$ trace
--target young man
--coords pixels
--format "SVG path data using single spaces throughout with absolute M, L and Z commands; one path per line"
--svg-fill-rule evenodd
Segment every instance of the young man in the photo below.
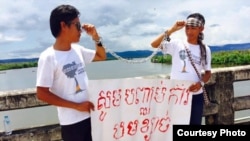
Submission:
M 65 141 L 92 141 L 90 119 L 90 111 L 94 109 L 94 105 L 88 99 L 87 87 L 88 85 L 88 77 L 86 71 L 86 64 L 95 61 L 106 60 L 106 53 L 103 47 L 99 36 L 94 25 L 90 24 L 80 24 L 79 16 L 80 12 L 74 7 L 70 5 L 60 5 L 51 12 L 50 19 L 50 27 L 52 34 L 56 39 L 53 45 L 49 47 L 44 51 L 41 54 L 39 58 L 37 72 L 37 80 L 36 84 L 37 88 L 37 98 L 57 107 L 59 122 L 61 126 L 62 139 Z M 92 50 L 76 44 L 75 43 L 79 42 L 82 31 L 83 29 L 88 35 L 92 37 L 96 49 Z

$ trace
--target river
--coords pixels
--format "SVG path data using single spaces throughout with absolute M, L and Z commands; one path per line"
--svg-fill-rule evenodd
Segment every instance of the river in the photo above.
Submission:
M 144 76 L 159 74 L 169 74 L 171 66 L 166 64 L 162 64 L 152 63 L 148 61 L 144 63 L 128 63 L 123 61 L 117 60 L 110 60 L 112 61 L 95 62 L 90 64 L 86 67 L 88 75 L 90 80 L 99 79 L 105 79 L 124 78 Z M 4 111 L 0 112 L 0 120 L 4 121 L 3 120 L 4 115 L 9 115 L 12 125 L 12 129 L 20 129 L 30 127 L 41 126 L 45 125 L 58 123 L 57 116 L 57 112 L 55 106 L 44 106 L 44 107 L 24 109 L 25 110 L 18 110 Z M 31 88 L 35 88 L 36 74 L 36 68 L 27 68 L 25 69 L 19 69 L 3 71 L 0 71 L 0 90 L 2 91 L 22 89 Z M 235 92 L 236 96 L 243 96 L 249 94 L 249 89 L 250 81 L 245 81 L 241 82 L 234 83 Z M 238 118 L 250 116 L 250 110 L 237 111 L 234 117 Z M 3 129 L 3 122 L 0 122 L 0 133 Z

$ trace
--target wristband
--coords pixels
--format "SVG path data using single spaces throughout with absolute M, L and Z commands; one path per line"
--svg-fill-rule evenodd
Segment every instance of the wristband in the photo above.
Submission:
M 99 37 L 99 40 L 94 40 L 97 46 L 101 46 L 99 47 L 103 46 L 102 43 L 102 39 L 103 38 Z
M 202 87 L 206 84 L 201 80 L 200 83 Z
M 97 46 L 101 47 L 102 46 L 103 46 L 101 41 L 100 39 L 97 43 L 96 41 Z
M 168 41 L 169 43 L 171 39 L 170 38 L 167 34 L 168 30 L 165 32 L 164 33 L 164 40 Z

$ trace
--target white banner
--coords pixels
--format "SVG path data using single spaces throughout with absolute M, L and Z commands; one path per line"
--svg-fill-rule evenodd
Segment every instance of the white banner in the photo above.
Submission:
M 191 82 L 165 79 L 110 79 L 106 80 L 90 80 L 89 86 L 90 99 L 95 105 L 95 111 L 91 112 L 92 136 L 94 141 L 172 141 L 172 125 L 177 124 L 189 124 L 191 105 L 192 95 L 187 89 Z

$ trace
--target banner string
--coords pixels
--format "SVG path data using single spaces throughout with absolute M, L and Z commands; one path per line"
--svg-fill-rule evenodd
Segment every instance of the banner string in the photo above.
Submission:
M 153 51 L 151 55 L 145 58 L 141 59 L 135 58 L 131 59 L 127 59 L 120 56 L 118 54 L 111 50 L 107 48 L 105 48 L 107 51 L 108 52 L 117 59 L 123 61 L 127 63 L 129 63 L 133 64 L 134 63 L 135 64 L 140 63 L 144 63 L 151 59 L 152 57 L 156 55 L 159 49 L 158 47 L 157 49 Z
M 160 49 L 161 44 L 165 39 L 166 41 L 165 37 L 164 37 L 161 42 L 160 45 L 156 48 L 157 49 L 153 51 L 152 54 L 145 58 L 141 59 L 135 58 L 131 59 L 127 59 L 118 55 L 118 54 L 113 51 L 109 49 L 104 46 L 103 46 L 107 52 L 108 52 L 114 57 L 119 60 L 124 61 L 124 62 L 133 64 L 144 63 L 151 59 L 154 55 L 155 56 Z

